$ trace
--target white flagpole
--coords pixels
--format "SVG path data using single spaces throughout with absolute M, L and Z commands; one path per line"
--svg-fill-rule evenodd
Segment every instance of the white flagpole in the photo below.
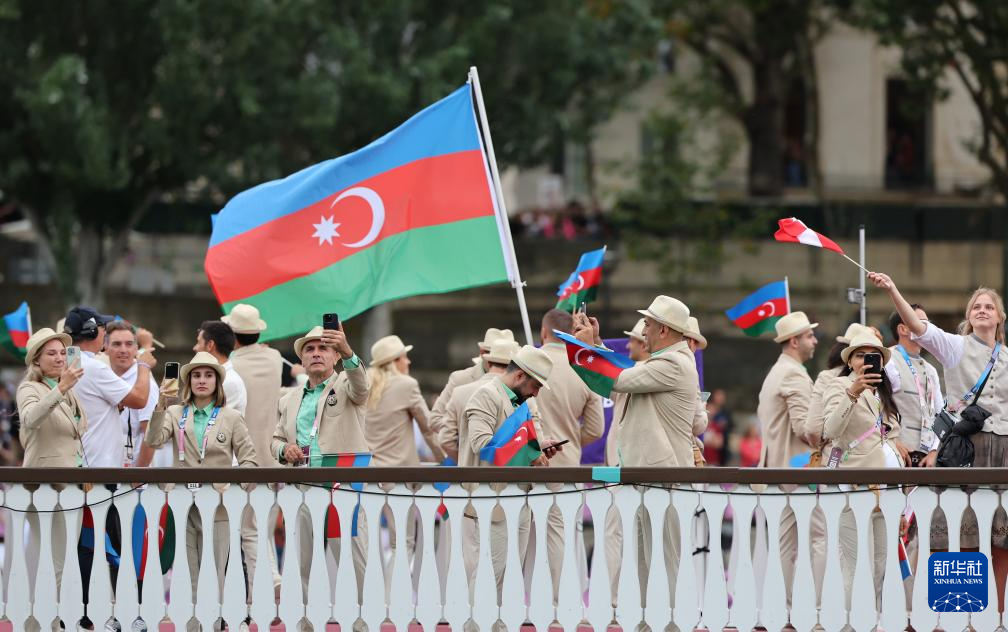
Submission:
M 860 291 L 861 295 L 860 310 L 860 324 L 866 325 L 866 279 L 865 256 L 865 227 L 862 223 L 859 230 L 860 268 Z
M 512 237 L 497 164 L 476 67 L 472 66 L 469 72 L 469 77 L 476 103 L 477 113 L 485 144 L 485 149 L 490 169 L 494 192 L 496 199 L 495 210 L 498 215 L 498 223 L 510 281 L 516 292 L 527 344 L 534 344 L 530 322 L 523 289 L 525 284 L 521 279 Z
M 789 285 L 789 280 L 787 276 L 785 276 L 786 305 L 787 313 L 791 312 L 790 292 Z
M 30 306 L 28 306 L 26 310 L 27 321 L 28 327 L 28 333 L 30 337 L 34 333 L 33 331 L 31 317 Z

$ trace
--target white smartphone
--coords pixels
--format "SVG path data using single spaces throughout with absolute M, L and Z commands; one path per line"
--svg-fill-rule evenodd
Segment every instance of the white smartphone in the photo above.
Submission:
M 77 346 L 69 346 L 66 351 L 67 364 L 69 368 L 79 368 L 81 365 L 81 349 Z

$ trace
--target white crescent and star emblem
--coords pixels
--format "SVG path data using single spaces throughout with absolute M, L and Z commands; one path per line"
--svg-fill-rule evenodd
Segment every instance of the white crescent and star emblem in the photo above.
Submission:
M 775 307 L 773 303 L 768 301 L 760 306 L 759 310 L 756 314 L 760 317 L 772 317 L 775 313 Z M 769 306 L 769 313 L 766 312 L 766 306 Z
M 589 349 L 581 348 L 575 353 L 574 358 L 574 364 L 578 366 L 586 366 L 586 364 L 580 360 L 580 355 L 583 353 L 590 353 L 586 363 L 590 364 L 595 360 L 594 356 Z
M 361 248 L 369 245 L 375 241 L 383 228 L 385 220 L 385 211 L 384 204 L 380 196 L 372 189 L 365 187 L 352 187 L 339 195 L 330 205 L 331 211 L 338 202 L 350 197 L 358 197 L 367 203 L 371 212 L 371 221 L 369 229 L 362 239 L 351 243 L 337 241 L 340 245 L 350 248 Z M 319 240 L 319 247 L 324 243 L 333 244 L 333 239 L 341 236 L 337 229 L 342 225 L 334 222 L 335 214 L 328 217 L 322 216 L 319 224 L 313 224 L 315 231 L 311 236 Z
M 585 282 L 584 277 L 580 274 L 578 274 L 577 279 L 577 283 L 578 285 L 574 288 L 574 292 L 577 292 L 584 288 Z

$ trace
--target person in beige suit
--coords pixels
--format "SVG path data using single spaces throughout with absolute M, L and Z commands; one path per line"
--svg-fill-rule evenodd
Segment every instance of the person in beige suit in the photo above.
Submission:
M 430 419 L 433 430 L 439 434 L 442 424 L 442 417 L 454 391 L 457 387 L 477 381 L 487 372 L 485 357 L 489 350 L 492 343 L 496 340 L 504 340 L 515 341 L 513 333 L 510 329 L 487 328 L 484 338 L 478 345 L 479 355 L 472 359 L 472 366 L 452 372 L 445 387 L 436 399 L 431 411 Z
M 234 331 L 235 347 L 229 357 L 233 369 L 241 379 L 246 389 L 246 407 L 244 418 L 255 449 L 257 467 L 276 467 L 277 463 L 270 454 L 270 444 L 276 424 L 280 394 L 283 359 L 278 351 L 259 341 L 260 335 L 268 327 L 256 307 L 246 304 L 236 304 L 228 315 L 222 316 L 221 320 Z M 248 578 L 254 577 L 257 560 L 257 531 L 254 513 L 250 511 L 244 514 L 241 527 L 244 559 Z M 274 585 L 278 590 L 281 581 L 274 547 L 270 547 L 270 563 Z M 269 524 L 276 524 L 277 513 L 274 509 L 269 516 Z
M 414 346 L 404 344 L 398 336 L 393 335 L 378 339 L 371 348 L 371 385 L 365 420 L 365 437 L 373 453 L 372 466 L 414 466 L 420 463 L 413 428 L 415 422 L 438 463 L 443 460 L 444 455 L 429 422 L 429 410 L 422 396 L 417 380 L 409 375 L 410 362 L 408 354 Z
M 87 415 L 72 389 L 83 374 L 82 367 L 68 367 L 66 360 L 66 347 L 71 341 L 71 336 L 43 327 L 33 334 L 27 342 L 25 360 L 28 370 L 16 392 L 16 401 L 20 422 L 19 437 L 24 449 L 24 467 L 79 467 L 83 465 L 84 453 L 81 438 L 87 427 Z M 65 518 L 62 512 L 56 512 L 53 519 L 51 543 L 56 580 L 57 600 L 60 593 L 66 546 Z M 41 533 L 38 513 L 31 512 L 27 517 L 32 533 Z
M 464 417 L 465 407 L 473 393 L 484 384 L 496 376 L 504 375 L 514 355 L 521 347 L 516 341 L 503 339 L 493 341 L 484 359 L 487 366 L 487 372 L 477 381 L 459 386 L 453 390 L 449 403 L 445 408 L 441 426 L 438 436 L 439 444 L 447 456 L 459 463 L 459 444 L 466 441 L 468 437 L 460 436 L 461 421 Z
M 781 348 L 780 356 L 765 378 L 760 392 L 757 413 L 762 429 L 762 452 L 759 467 L 789 468 L 791 457 L 810 449 L 804 442 L 804 431 L 813 384 L 804 365 L 814 354 L 817 341 L 814 331 L 819 323 L 811 323 L 803 311 L 788 313 L 775 323 L 776 334 L 775 341 Z M 780 529 L 781 563 L 785 582 L 786 602 L 789 614 L 792 603 L 793 581 L 797 556 L 797 523 L 793 512 L 789 507 L 781 514 Z
M 859 323 L 852 323 L 847 328 L 843 335 L 836 337 L 836 342 L 830 350 L 828 355 L 825 369 L 819 372 L 814 382 L 809 401 L 808 409 L 803 431 L 804 440 L 819 454 L 820 464 L 824 466 L 829 454 L 828 443 L 823 436 L 825 421 L 823 413 L 823 399 L 826 391 L 832 382 L 836 380 L 844 366 L 841 356 L 842 351 L 849 345 L 851 339 L 867 329 Z
M 703 455 L 704 446 L 699 437 L 705 432 L 708 424 L 708 418 L 705 395 L 709 397 L 709 393 L 700 393 L 693 422 L 692 430 L 694 437 L 693 451 L 694 455 L 694 462 L 697 466 L 706 465 Z M 688 330 L 684 333 L 690 352 L 695 355 L 697 351 L 706 349 L 708 345 L 706 338 L 702 335 L 697 318 L 690 316 L 688 323 Z
M 324 454 L 371 452 L 365 436 L 365 417 L 370 385 L 367 371 L 349 344 L 341 324 L 340 330 L 325 330 L 319 325 L 294 342 L 294 350 L 308 374 L 308 384 L 300 391 L 294 391 L 287 396 L 271 443 L 271 453 L 280 464 L 290 466 L 318 463 Z M 306 596 L 312 554 L 310 514 L 303 507 L 297 517 L 298 523 L 302 587 Z M 368 537 L 365 517 L 360 513 L 358 533 L 353 539 L 353 561 L 357 572 L 358 600 L 362 601 L 364 558 Z M 328 546 L 328 552 L 336 557 L 339 553 L 339 546 Z M 342 365 L 343 371 L 336 372 L 337 360 Z
M 617 458 L 621 466 L 680 467 L 693 467 L 693 422 L 699 402 L 699 380 L 694 357 L 684 336 L 689 329 L 689 308 L 680 300 L 659 294 L 647 309 L 638 311 L 644 317 L 643 336 L 648 357 L 637 365 L 622 371 L 614 383 L 613 392 L 627 394 L 626 405 L 616 411 L 613 424 L 617 431 Z M 665 568 L 669 589 L 670 602 L 674 608 L 678 570 L 680 559 L 680 526 L 677 519 L 661 516 Z M 651 561 L 652 525 L 642 512 L 636 522 L 639 577 L 641 581 L 641 605 L 646 608 L 646 581 Z M 583 341 L 601 346 L 598 321 L 580 314 L 575 325 L 576 336 Z
M 179 390 L 173 379 L 162 382 L 161 394 L 144 438 L 146 444 L 155 449 L 169 443 L 175 447 L 175 467 L 191 468 L 212 467 L 230 467 L 236 458 L 240 467 L 256 467 L 255 450 L 243 418 L 237 411 L 226 407 L 223 385 L 225 370 L 211 354 L 199 351 L 180 371 L 181 403 L 168 406 Z M 186 528 L 187 556 L 194 600 L 196 594 L 199 564 L 202 554 L 202 523 L 198 512 L 194 507 L 188 514 Z M 220 506 L 215 516 L 212 541 L 218 581 L 218 594 L 222 596 L 224 577 L 228 555 L 228 532 L 226 512 Z
M 480 452 L 490 441 L 503 422 L 523 403 L 536 397 L 546 385 L 553 369 L 553 362 L 544 351 L 527 345 L 520 348 L 513 356 L 505 373 L 491 378 L 481 385 L 468 400 L 458 434 L 464 439 L 459 448 L 459 466 L 493 466 L 480 458 Z M 497 584 L 497 603 L 501 603 L 506 554 L 507 533 L 503 521 L 503 513 L 492 515 L 490 553 Z M 477 567 L 476 544 L 478 540 L 477 516 L 466 513 L 462 521 L 463 561 L 468 577 L 473 578 Z M 523 558 L 527 548 L 530 521 L 519 518 L 517 532 L 520 554 Z M 542 455 L 532 462 L 531 466 L 545 466 L 561 449 L 541 442 Z M 472 599 L 474 586 L 470 581 L 470 599 Z

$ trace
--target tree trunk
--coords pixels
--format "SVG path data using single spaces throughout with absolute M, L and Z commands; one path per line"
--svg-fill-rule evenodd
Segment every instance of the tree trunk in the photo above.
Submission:
M 84 225 L 77 228 L 77 253 L 74 272 L 74 283 L 76 300 L 81 304 L 94 307 L 100 311 L 105 309 L 105 278 L 111 271 L 110 266 L 106 267 L 105 239 L 102 231 L 93 226 Z
M 780 59 L 769 55 L 762 61 L 755 61 L 752 65 L 754 85 L 754 103 L 746 109 L 745 123 L 749 144 L 748 189 L 752 197 L 777 197 L 783 192 L 784 105 L 786 84 Z
M 820 123 L 819 116 L 820 108 L 817 75 L 814 56 L 814 42 L 807 32 L 799 32 L 796 37 L 796 54 L 804 92 L 804 115 L 805 119 L 803 143 L 804 156 L 808 185 L 816 200 L 822 203 L 824 196 L 824 188 L 818 144 Z

